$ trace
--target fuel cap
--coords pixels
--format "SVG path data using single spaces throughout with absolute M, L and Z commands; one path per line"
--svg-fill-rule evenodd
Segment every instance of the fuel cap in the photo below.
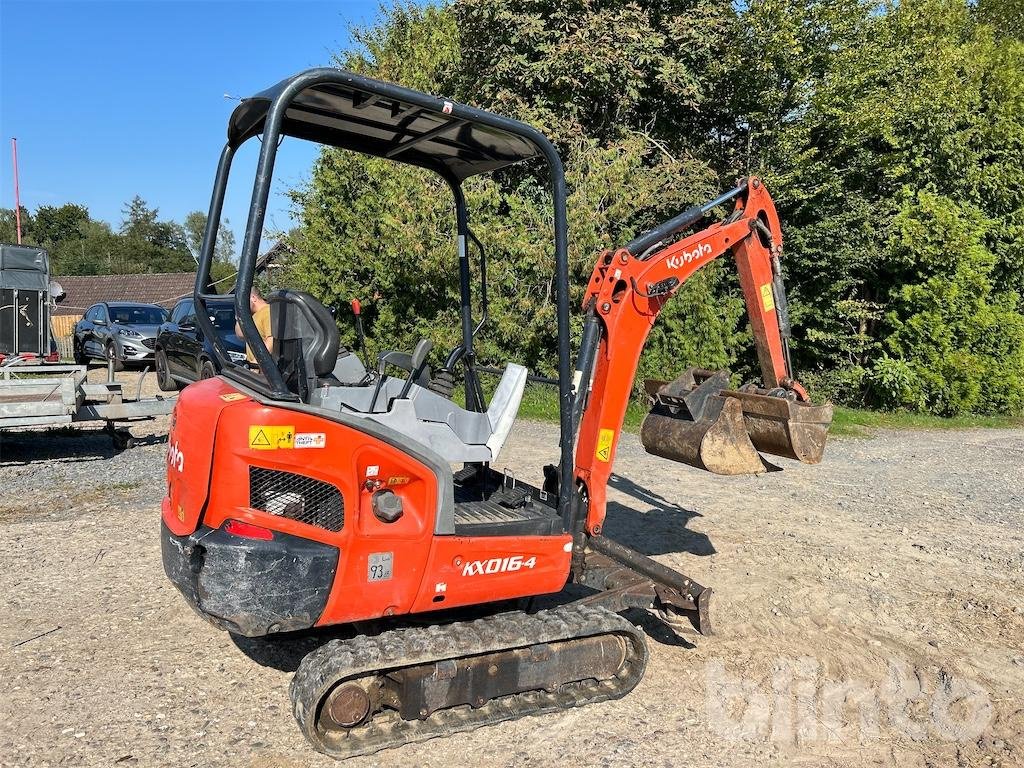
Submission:
M 385 489 L 375 492 L 372 498 L 372 503 L 373 511 L 376 517 L 383 522 L 390 523 L 397 521 L 403 515 L 403 504 L 402 499 L 390 490 Z

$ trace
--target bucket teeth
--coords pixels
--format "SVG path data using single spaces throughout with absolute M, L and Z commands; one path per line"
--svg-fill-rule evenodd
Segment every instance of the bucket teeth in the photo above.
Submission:
M 729 390 L 730 372 L 689 369 L 672 382 L 647 380 L 645 387 L 653 402 L 652 411 L 644 420 L 641 430 L 641 441 L 648 452 L 718 474 L 729 475 L 764 473 L 766 466 L 757 451 L 785 457 L 812 464 L 820 462 L 832 416 L 832 406 L 793 401 L 762 389 L 750 388 L 741 391 Z

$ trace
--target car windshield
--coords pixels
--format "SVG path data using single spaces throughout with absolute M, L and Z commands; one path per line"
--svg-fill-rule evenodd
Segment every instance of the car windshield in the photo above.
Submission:
M 208 308 L 210 320 L 218 331 L 230 333 L 234 333 L 235 321 L 235 313 L 233 305 L 209 305 Z
M 167 318 L 166 310 L 151 306 L 113 306 L 109 309 L 112 322 L 131 325 L 157 325 L 163 323 Z

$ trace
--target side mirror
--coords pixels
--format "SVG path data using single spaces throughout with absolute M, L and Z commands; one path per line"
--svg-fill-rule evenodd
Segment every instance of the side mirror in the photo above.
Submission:
M 107 321 L 102 319 L 98 319 L 94 321 L 93 320 L 95 326 L 107 326 Z

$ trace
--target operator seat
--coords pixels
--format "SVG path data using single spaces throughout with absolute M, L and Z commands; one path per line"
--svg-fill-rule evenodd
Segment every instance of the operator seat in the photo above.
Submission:
M 299 395 L 301 400 L 308 403 L 312 392 L 317 386 L 319 378 L 331 375 L 340 353 L 346 351 L 341 347 L 339 332 L 332 314 L 318 301 L 307 293 L 293 290 L 278 290 L 266 297 L 271 309 L 271 328 L 274 341 L 274 354 L 275 360 L 289 389 Z

